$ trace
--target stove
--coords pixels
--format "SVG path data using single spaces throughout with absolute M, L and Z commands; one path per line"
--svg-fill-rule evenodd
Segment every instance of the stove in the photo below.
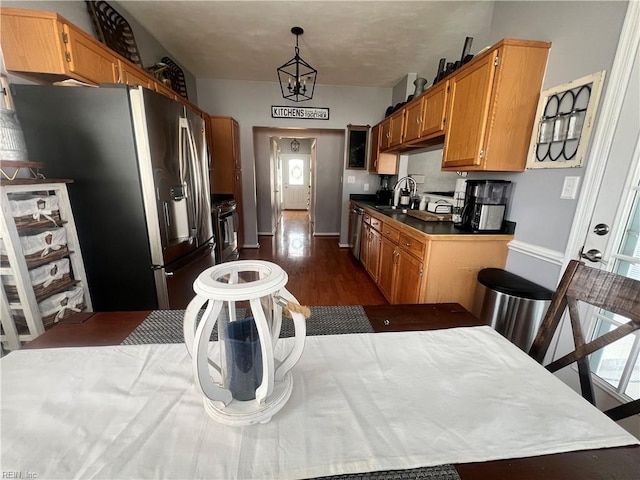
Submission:
M 216 245 L 216 264 L 236 260 L 239 258 L 237 241 L 238 223 L 237 204 L 235 200 L 231 199 L 212 199 L 212 205 L 211 209 Z

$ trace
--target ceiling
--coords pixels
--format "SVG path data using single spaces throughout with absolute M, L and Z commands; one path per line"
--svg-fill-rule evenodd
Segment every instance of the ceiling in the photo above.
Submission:
M 276 69 L 294 56 L 295 38 L 290 27 L 301 26 L 305 33 L 299 38 L 300 56 L 318 70 L 317 84 L 338 85 L 392 87 L 409 72 L 431 78 L 436 75 L 439 58 L 444 57 L 451 61 L 459 60 L 466 36 L 474 37 L 471 54 L 481 50 L 488 36 L 493 10 L 493 1 L 307 1 L 203 1 L 187 2 L 147 0 L 120 2 L 121 6 L 143 26 L 185 67 L 198 78 L 209 78 L 277 82 Z

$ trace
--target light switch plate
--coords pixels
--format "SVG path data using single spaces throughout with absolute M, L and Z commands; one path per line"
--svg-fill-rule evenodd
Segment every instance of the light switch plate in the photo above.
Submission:
M 347 176 L 347 183 L 350 184 L 354 184 L 355 182 L 355 176 Z
M 574 176 L 565 176 L 560 199 L 575 199 L 577 195 L 578 188 L 580 177 Z
M 365 183 L 363 187 L 364 187 L 364 191 L 369 191 L 369 184 Z

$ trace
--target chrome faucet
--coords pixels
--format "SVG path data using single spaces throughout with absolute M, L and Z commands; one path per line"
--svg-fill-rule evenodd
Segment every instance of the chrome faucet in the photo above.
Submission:
M 417 193 L 417 184 L 414 178 L 409 176 L 405 176 L 398 180 L 395 185 L 393 189 L 394 193 L 394 207 L 397 207 L 398 205 L 395 198 L 395 193 L 401 184 L 403 182 L 411 184 L 410 197 L 414 197 Z

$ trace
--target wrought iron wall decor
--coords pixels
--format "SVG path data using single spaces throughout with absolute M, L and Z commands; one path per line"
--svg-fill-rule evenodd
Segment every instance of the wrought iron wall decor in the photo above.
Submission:
M 164 57 L 160 60 L 169 67 L 162 73 L 169 79 L 171 84 L 171 88 L 177 93 L 183 97 L 183 98 L 188 99 L 186 84 L 184 73 L 180 66 L 174 62 L 170 57 Z
M 127 20 L 123 17 L 105 1 L 90 1 L 86 0 L 87 8 L 91 18 L 93 26 L 99 41 L 136 65 L 142 68 L 142 62 L 132 30 Z
M 541 93 L 531 139 L 527 164 L 527 168 L 563 168 L 578 167 L 582 165 L 587 149 L 594 122 L 605 75 L 604 70 L 547 90 Z

